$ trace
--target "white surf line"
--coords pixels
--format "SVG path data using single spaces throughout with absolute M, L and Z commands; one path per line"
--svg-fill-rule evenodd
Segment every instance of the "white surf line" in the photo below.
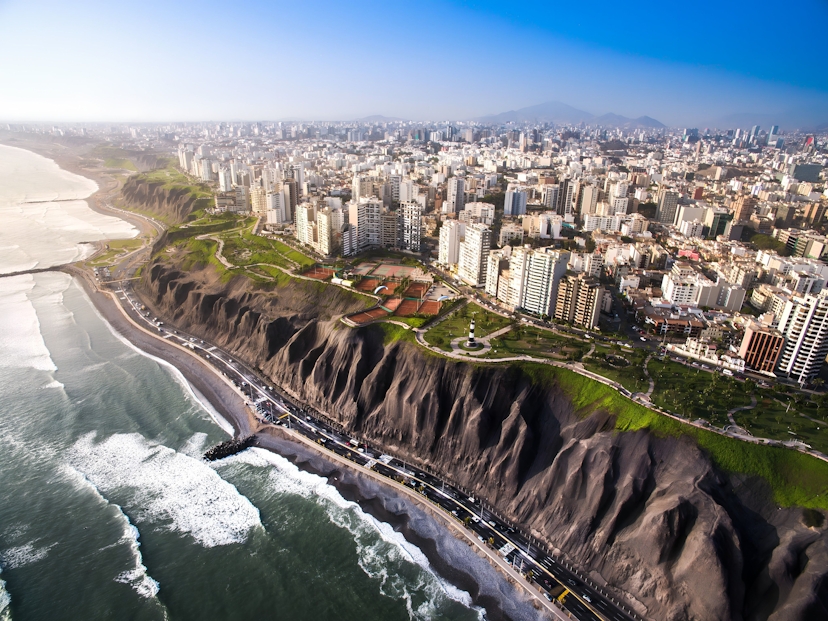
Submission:
M 221 416 L 214 406 L 205 400 L 203 395 L 199 396 L 180 370 L 172 363 L 152 355 L 135 345 L 122 335 L 107 321 L 90 300 L 91 305 L 97 315 L 117 339 L 134 351 L 147 358 L 152 360 L 170 370 L 177 381 L 183 386 L 194 401 L 207 412 L 217 425 L 231 437 L 235 435 L 235 429 L 230 421 Z M 160 340 L 158 336 L 134 322 L 118 302 L 115 293 L 98 289 L 98 291 L 110 295 L 113 299 L 114 303 L 127 320 L 137 329 L 154 338 Z M 236 392 L 244 399 L 243 395 L 232 383 L 229 379 L 223 376 L 210 365 L 204 365 Z M 179 349 L 198 359 L 190 350 L 169 339 L 166 343 Z

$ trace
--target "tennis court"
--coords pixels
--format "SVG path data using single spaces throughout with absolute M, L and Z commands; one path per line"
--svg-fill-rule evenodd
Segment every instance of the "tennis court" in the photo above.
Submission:
M 334 270 L 328 268 L 318 267 L 314 267 L 302 274 L 303 276 L 319 280 L 326 280 L 334 275 Z
M 415 268 L 403 265 L 395 264 L 386 264 L 384 263 L 377 266 L 371 273 L 372 276 L 387 278 L 395 278 L 399 280 L 409 277 L 414 273 Z
M 367 275 L 371 273 L 371 271 L 378 265 L 375 263 L 362 263 L 353 269 L 353 273 L 359 275 Z
M 374 308 L 348 317 L 351 321 L 358 325 L 363 325 L 372 321 L 388 316 L 388 312 L 381 308 Z
M 433 300 L 426 300 L 420 307 L 419 311 L 418 311 L 420 315 L 428 315 L 430 316 L 439 314 L 441 305 L 441 303 L 437 301 Z
M 367 292 L 371 292 L 375 289 L 381 284 L 380 280 L 371 278 L 364 278 L 357 284 L 355 288 L 359 291 Z
M 416 282 L 410 285 L 406 290 L 403 295 L 409 298 L 421 298 L 429 288 L 430 285 L 428 283 Z
M 417 314 L 419 304 L 418 300 L 404 299 L 397 308 L 394 314 L 401 316 L 412 316 Z

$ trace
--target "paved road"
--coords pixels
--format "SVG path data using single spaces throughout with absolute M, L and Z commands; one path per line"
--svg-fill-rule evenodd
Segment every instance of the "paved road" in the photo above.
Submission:
M 549 601 L 558 598 L 561 607 L 573 618 L 586 621 L 631 621 L 637 617 L 561 558 L 540 547 L 534 539 L 498 514 L 481 499 L 472 496 L 464 489 L 423 469 L 381 452 L 363 440 L 349 435 L 339 425 L 280 391 L 227 352 L 198 338 L 160 324 L 148 311 L 141 309 L 141 303 L 131 290 L 128 283 L 120 283 L 117 297 L 132 319 L 164 338 L 186 347 L 228 379 L 244 397 L 262 423 L 286 427 L 315 443 L 320 447 L 382 476 L 401 482 L 466 527 L 478 541 L 499 553 L 503 560 L 522 574 L 529 583 L 542 592 Z

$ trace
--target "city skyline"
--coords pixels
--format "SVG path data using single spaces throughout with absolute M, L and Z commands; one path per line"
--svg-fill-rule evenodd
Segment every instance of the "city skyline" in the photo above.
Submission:
M 648 115 L 669 126 L 739 127 L 760 123 L 781 125 L 784 130 L 828 124 L 828 79 L 822 70 L 826 56 L 815 37 L 804 36 L 784 23 L 826 23 L 828 6 L 814 0 L 793 3 L 777 28 L 770 5 L 735 3 L 724 6 L 697 3 L 695 13 L 651 3 L 639 6 L 634 15 L 619 5 L 600 2 L 586 16 L 575 7 L 549 7 L 532 1 L 507 10 L 494 3 L 424 2 L 414 11 L 367 1 L 340 5 L 319 1 L 297 5 L 245 1 L 229 13 L 217 3 L 143 3 L 140 8 L 111 6 L 92 0 L 67 6 L 47 1 L 0 3 L 0 55 L 15 59 L 0 68 L 6 92 L 0 107 L 0 120 L 21 122 L 104 121 L 142 122 L 228 120 L 351 120 L 377 114 L 411 120 L 472 119 L 557 100 L 596 116 L 611 113 L 633 118 Z

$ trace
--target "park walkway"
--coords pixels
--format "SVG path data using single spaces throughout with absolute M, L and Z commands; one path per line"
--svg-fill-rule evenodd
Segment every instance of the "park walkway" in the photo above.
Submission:
M 492 348 L 490 340 L 498 337 L 509 332 L 514 327 L 510 325 L 484 336 L 479 337 L 475 337 L 475 341 L 481 345 L 481 348 L 476 350 L 467 350 L 462 348 L 460 343 L 467 340 L 468 336 L 463 336 L 452 339 L 450 344 L 453 352 L 473 356 L 480 356 L 489 352 Z

